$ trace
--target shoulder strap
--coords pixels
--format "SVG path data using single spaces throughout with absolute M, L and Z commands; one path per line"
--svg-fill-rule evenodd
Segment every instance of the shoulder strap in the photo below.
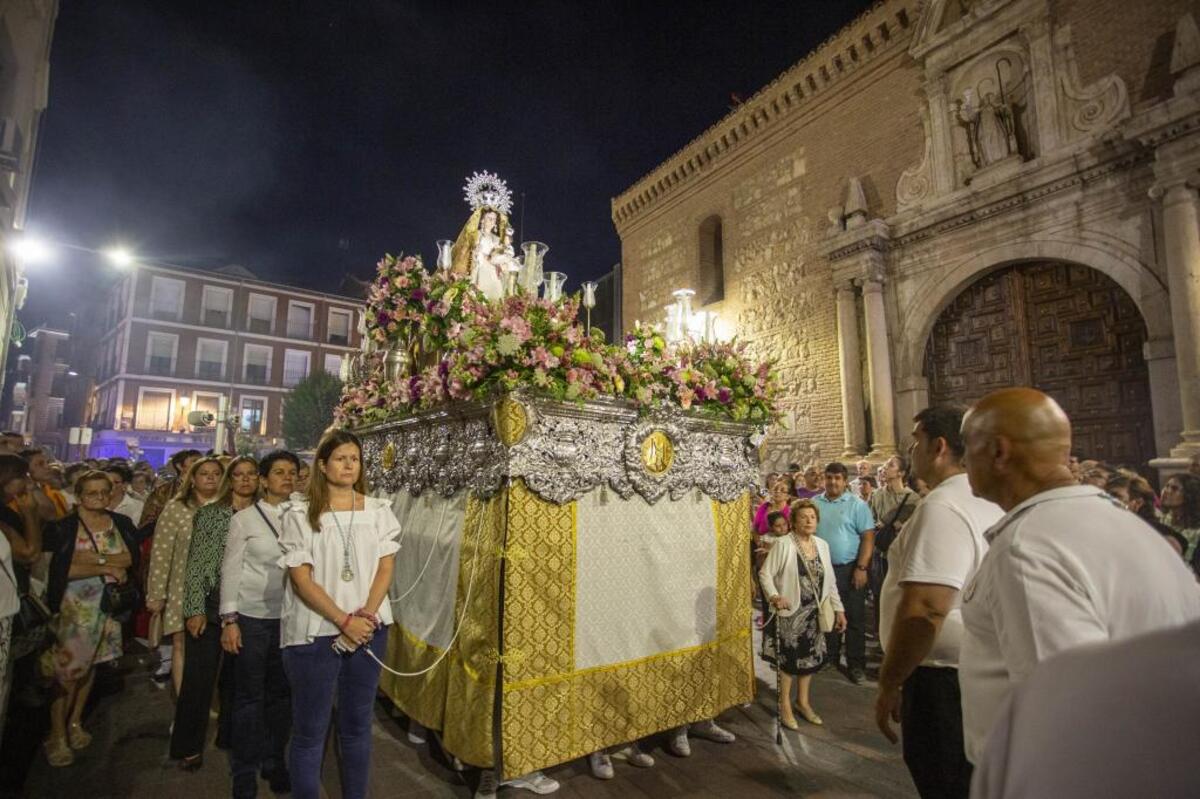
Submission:
M 260 506 L 258 500 L 253 505 L 278 542 L 280 539 L 280 534 Z
M 905 506 L 912 493 L 911 491 L 905 493 L 901 503 L 896 508 L 887 524 L 889 527 L 894 526 L 899 514 Z
M 97 544 L 97 542 L 90 528 L 84 520 L 82 515 L 76 514 L 80 523 L 84 528 L 88 535 L 94 549 L 98 555 L 101 554 Z

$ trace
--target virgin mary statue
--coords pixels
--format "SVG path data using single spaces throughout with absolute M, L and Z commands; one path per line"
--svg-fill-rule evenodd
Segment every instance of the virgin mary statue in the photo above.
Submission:
M 468 180 L 465 190 L 467 200 L 473 210 L 456 239 L 451 251 L 451 272 L 458 277 L 468 276 L 471 281 L 489 300 L 497 301 L 503 297 L 503 275 L 506 270 L 518 269 L 519 265 L 514 256 L 508 217 L 511 207 L 511 194 L 502 180 L 494 174 L 484 172 L 475 174 Z

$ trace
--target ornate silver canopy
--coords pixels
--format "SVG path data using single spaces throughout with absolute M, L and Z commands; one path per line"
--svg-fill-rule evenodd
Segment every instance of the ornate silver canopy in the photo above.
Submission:
M 461 403 L 356 430 L 363 442 L 368 482 L 375 490 L 420 492 L 431 489 L 447 497 L 465 488 L 487 497 L 499 489 L 505 478 L 522 478 L 533 492 L 556 504 L 574 500 L 598 486 L 606 485 L 625 499 L 637 493 L 652 504 L 668 493 L 675 499 L 696 488 L 721 502 L 735 499 L 758 482 L 758 451 L 749 439 L 756 429 L 753 425 L 715 420 L 679 411 L 666 411 L 644 416 L 628 403 L 610 400 L 569 403 L 517 392 L 492 403 Z

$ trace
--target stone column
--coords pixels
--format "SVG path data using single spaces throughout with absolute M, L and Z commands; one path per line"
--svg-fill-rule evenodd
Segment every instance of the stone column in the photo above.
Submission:
M 874 443 L 869 457 L 874 460 L 887 458 L 896 453 L 895 420 L 891 362 L 888 346 L 887 326 L 882 291 L 882 283 L 876 280 L 863 280 L 863 291 L 867 345 L 869 387 L 872 413 L 872 423 Z
M 1163 220 L 1165 253 L 1174 337 L 1174 342 L 1182 415 L 1182 444 L 1171 452 L 1173 456 L 1187 457 L 1200 451 L 1200 198 L 1195 189 L 1185 181 L 1179 180 L 1157 189 L 1163 199 Z
M 848 460 L 855 460 L 861 457 L 866 448 L 865 424 L 858 329 L 854 287 L 847 282 L 836 288 L 837 327 L 844 433 L 844 451 L 841 458 Z

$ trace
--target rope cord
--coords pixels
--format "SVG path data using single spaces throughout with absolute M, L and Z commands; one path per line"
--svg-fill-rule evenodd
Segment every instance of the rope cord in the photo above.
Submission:
M 463 621 L 470 607 L 470 601 L 476 576 L 479 555 L 483 548 L 481 544 L 485 525 L 483 521 L 485 515 L 481 508 L 480 517 L 481 521 L 477 529 L 475 546 L 476 550 L 472 559 L 471 573 L 464 599 L 462 615 L 458 616 L 456 628 L 452 639 L 440 655 L 426 668 L 416 672 L 401 672 L 391 668 L 376 656 L 369 647 L 365 648 L 365 653 L 383 669 L 394 676 L 403 677 L 410 677 L 421 676 L 431 671 L 439 665 L 453 649 L 463 627 Z

